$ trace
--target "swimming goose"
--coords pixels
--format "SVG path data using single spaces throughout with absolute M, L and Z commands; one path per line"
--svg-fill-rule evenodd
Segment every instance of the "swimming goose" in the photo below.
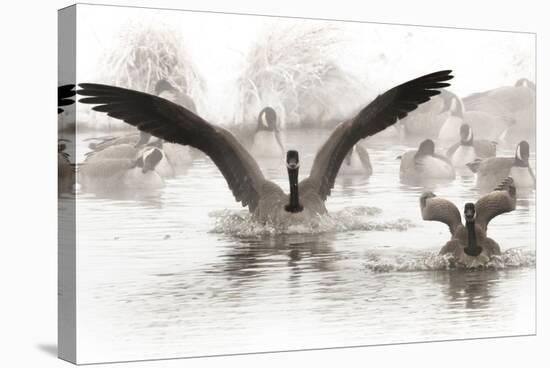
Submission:
M 275 110 L 268 106 L 261 110 L 258 116 L 257 128 L 253 138 L 253 143 L 250 150 L 251 154 L 255 157 L 284 157 L 285 150 L 281 139 L 277 122 L 277 115 Z
M 144 152 L 148 150 L 152 147 L 156 147 L 161 155 L 160 162 L 156 165 L 155 170 L 158 174 L 164 178 L 170 178 L 175 176 L 175 169 L 169 160 L 167 155 L 164 151 L 164 145 L 161 139 L 143 145 L 139 142 L 135 145 L 124 143 L 114 145 L 110 145 L 97 151 L 88 152 L 84 163 L 92 163 L 112 159 L 122 159 L 135 160 L 142 156 Z
M 464 122 L 469 125 L 475 130 L 477 136 L 481 138 L 493 141 L 497 141 L 502 138 L 508 128 L 514 124 L 514 119 L 506 115 L 505 111 L 497 112 L 496 110 L 492 112 L 479 110 L 470 110 L 466 108 L 461 98 L 452 92 L 446 90 L 441 92 L 446 98 L 451 107 L 450 109 L 452 118 L 445 121 L 440 130 L 437 138 L 442 141 L 453 142 L 456 138 L 456 133 Z
M 366 176 L 371 176 L 373 171 L 369 155 L 367 149 L 359 144 L 355 144 L 350 150 L 347 154 L 342 164 L 338 173 L 339 176 L 353 176 L 357 175 Z
M 146 147 L 137 159 L 124 158 L 114 159 L 92 159 L 85 162 L 79 166 L 78 177 L 79 182 L 85 190 L 117 192 L 130 189 L 142 190 L 157 189 L 164 186 L 164 182 L 161 176 L 156 170 L 157 166 L 162 159 L 163 155 L 161 150 L 155 147 Z
M 438 221 L 444 223 L 448 226 L 452 236 L 450 241 L 446 243 L 440 251 L 439 255 L 452 254 L 459 265 L 470 268 L 484 265 L 490 260 L 491 256 L 500 254 L 500 246 L 492 239 L 487 237 L 487 228 L 490 221 L 498 215 L 512 211 L 516 206 L 516 189 L 512 178 L 507 178 L 490 193 L 480 198 L 475 204 L 467 203 L 464 208 L 465 225 L 462 224 L 460 213 L 456 206 L 448 200 L 438 197 L 432 192 L 424 192 L 420 198 L 420 205 L 422 218 L 427 221 Z
M 62 138 L 58 138 L 58 193 L 72 191 L 73 186 L 75 183 L 75 172 L 74 165 L 70 162 L 69 155 L 66 151 L 66 143 L 70 141 Z M 75 96 L 76 92 L 74 89 L 75 85 L 71 84 L 68 85 L 58 86 L 58 115 L 64 112 L 63 106 L 68 106 L 76 102 L 71 97 Z
M 286 164 L 290 186 L 290 195 L 286 194 L 277 184 L 265 179 L 257 163 L 251 155 L 228 130 L 211 124 L 184 108 L 157 96 L 117 87 L 97 84 L 80 84 L 79 94 L 88 97 L 81 98 L 79 102 L 97 105 L 93 109 L 122 120 L 161 139 L 195 147 L 209 156 L 225 178 L 236 200 L 247 206 L 257 221 L 285 225 L 308 222 L 327 212 L 324 202 L 330 193 L 341 165 L 350 149 L 361 139 L 375 134 L 391 125 L 421 104 L 440 92 L 436 89 L 447 87 L 451 71 L 447 70 L 426 75 L 395 87 L 380 95 L 353 118 L 338 125 L 316 155 L 309 177 L 298 183 L 298 176 L 300 164 L 298 151 L 287 151 Z
M 455 180 L 456 174 L 453 166 L 448 158 L 436 152 L 434 142 L 430 139 L 422 141 L 417 150 L 408 151 L 401 156 L 400 173 L 400 178 L 403 182 L 414 185 L 422 184 L 426 184 L 434 182 L 445 182 Z
M 472 162 L 477 159 L 482 159 L 496 156 L 496 142 L 492 142 L 487 140 L 474 140 L 474 136 L 472 128 L 467 124 L 462 124 L 460 128 L 460 141 L 452 146 L 447 151 L 447 158 L 448 156 L 454 166 L 460 168 L 465 168 L 467 164 Z
M 477 160 L 467 165 L 472 171 L 477 174 L 477 185 L 479 189 L 486 190 L 492 188 L 505 178 L 509 176 L 513 178 L 516 187 L 520 190 L 530 190 L 535 188 L 536 184 L 536 180 L 529 163 L 529 143 L 525 141 L 521 141 L 517 146 L 514 158 L 496 157 L 483 160 Z

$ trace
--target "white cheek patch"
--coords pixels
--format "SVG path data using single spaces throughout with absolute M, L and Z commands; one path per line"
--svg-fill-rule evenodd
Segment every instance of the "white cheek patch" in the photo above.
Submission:
M 471 128 L 468 128 L 468 132 L 467 141 L 468 141 L 472 140 L 473 136 L 473 133 Z
M 518 145 L 517 149 L 516 150 L 516 158 L 520 160 L 521 161 L 523 161 L 523 158 L 522 158 L 520 146 Z
M 269 126 L 266 119 L 266 114 L 264 111 L 261 116 L 261 120 L 262 124 L 265 128 L 269 128 Z
M 148 156 L 152 153 L 152 149 L 149 148 L 147 149 L 143 152 L 142 157 L 143 161 L 145 162 Z

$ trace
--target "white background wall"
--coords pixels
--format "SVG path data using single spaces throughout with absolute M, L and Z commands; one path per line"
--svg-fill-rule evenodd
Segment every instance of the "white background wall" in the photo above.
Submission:
M 0 367 L 56 367 L 69 366 L 54 357 L 56 348 L 57 256 L 56 152 L 57 20 L 56 9 L 71 4 L 66 0 L 30 1 L 4 3 L 0 12 L 1 66 L 2 146 L 0 150 L 1 221 L 0 228 L 1 290 L 0 315 Z M 531 337 L 420 344 L 307 352 L 135 363 L 130 367 L 251 367 L 262 366 L 273 367 L 306 365 L 319 367 L 350 366 L 425 366 L 450 367 L 481 366 L 504 367 L 541 366 L 548 363 L 548 355 L 543 345 L 550 335 L 548 319 L 548 265 L 548 232 L 541 224 L 548 224 L 547 166 L 548 148 L 543 142 L 548 136 L 548 109 L 547 105 L 549 73 L 546 66 L 550 65 L 550 28 L 544 3 L 528 0 L 506 4 L 499 1 L 422 1 L 388 0 L 370 3 L 347 0 L 326 3 L 283 0 L 261 3 L 250 0 L 188 0 L 184 2 L 172 0 L 143 1 L 133 0 L 117 1 L 109 0 L 110 4 L 149 6 L 249 13 L 461 27 L 538 32 L 538 158 L 538 305 L 538 337 Z

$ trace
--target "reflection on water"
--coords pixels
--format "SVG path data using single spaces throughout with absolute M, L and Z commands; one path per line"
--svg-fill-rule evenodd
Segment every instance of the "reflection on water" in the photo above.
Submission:
M 402 184 L 399 180 L 399 160 L 394 159 L 413 145 L 379 143 L 367 144 L 373 167 L 373 176 L 338 178 L 327 205 L 330 214 L 317 229 L 300 228 L 281 234 L 253 222 L 247 212 L 235 203 L 222 176 L 209 160 L 200 156 L 190 165 L 185 175 L 166 180 L 166 187 L 156 192 L 136 193 L 122 197 L 79 192 L 77 207 L 78 224 L 77 275 L 79 354 L 83 361 L 139 359 L 278 350 L 526 334 L 534 333 L 535 279 L 534 260 L 535 238 L 535 200 L 533 192 L 523 195 L 516 211 L 496 218 L 489 227 L 489 235 L 499 242 L 505 253 L 497 268 L 480 271 L 446 270 L 445 258 L 437 257 L 438 250 L 450 237 L 447 227 L 439 223 L 421 221 L 418 199 L 423 190 L 430 190 L 455 202 L 458 207 L 479 197 L 472 176 L 459 177 L 452 183 L 427 188 Z M 330 132 L 321 131 L 303 132 L 286 132 L 287 148 L 300 150 L 302 176 L 308 174 L 317 147 Z M 264 174 L 287 190 L 286 170 L 279 160 L 266 162 Z M 87 150 L 84 142 L 80 142 L 76 157 L 79 162 Z M 499 154 L 513 154 L 514 147 L 500 148 Z

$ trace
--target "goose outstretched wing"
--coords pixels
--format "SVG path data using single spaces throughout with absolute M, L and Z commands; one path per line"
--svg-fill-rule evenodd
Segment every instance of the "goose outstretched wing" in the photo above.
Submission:
M 73 84 L 69 84 L 67 85 L 58 86 L 58 114 L 62 113 L 64 110 L 60 107 L 63 106 L 67 106 L 73 104 L 75 101 L 69 98 L 75 96 L 76 93 L 74 89 L 75 85 Z
M 395 87 L 380 95 L 353 118 L 338 125 L 316 155 L 310 175 L 303 183 L 313 187 L 324 200 L 329 195 L 340 167 L 347 153 L 359 140 L 375 134 L 394 124 L 398 119 L 402 119 L 410 112 L 416 109 L 420 104 L 429 101 L 431 97 L 441 93 L 437 89 L 446 87 L 451 84 L 444 82 L 453 78 L 450 70 L 445 70 L 426 75 Z
M 476 213 L 476 221 L 482 228 L 486 230 L 489 223 L 493 218 L 501 214 L 509 212 L 515 209 L 516 205 L 516 190 L 513 179 L 510 176 L 501 181 L 503 182 L 491 192 L 485 195 L 478 200 L 475 205 Z
M 422 218 L 427 221 L 438 221 L 447 224 L 452 235 L 454 235 L 457 227 L 462 224 L 459 210 L 453 203 L 448 200 L 438 197 L 432 192 L 424 192 L 420 198 L 420 203 Z
M 230 132 L 225 129 L 211 124 L 192 112 L 181 106 L 160 97 L 137 91 L 113 86 L 85 83 L 80 85 L 77 94 L 88 97 L 80 98 L 80 102 L 94 105 L 93 110 L 106 113 L 110 116 L 121 120 L 145 132 L 169 142 L 192 146 L 200 150 L 209 156 L 224 176 L 236 200 L 253 211 L 257 207 L 262 187 L 266 181 L 259 167 L 254 159 Z

